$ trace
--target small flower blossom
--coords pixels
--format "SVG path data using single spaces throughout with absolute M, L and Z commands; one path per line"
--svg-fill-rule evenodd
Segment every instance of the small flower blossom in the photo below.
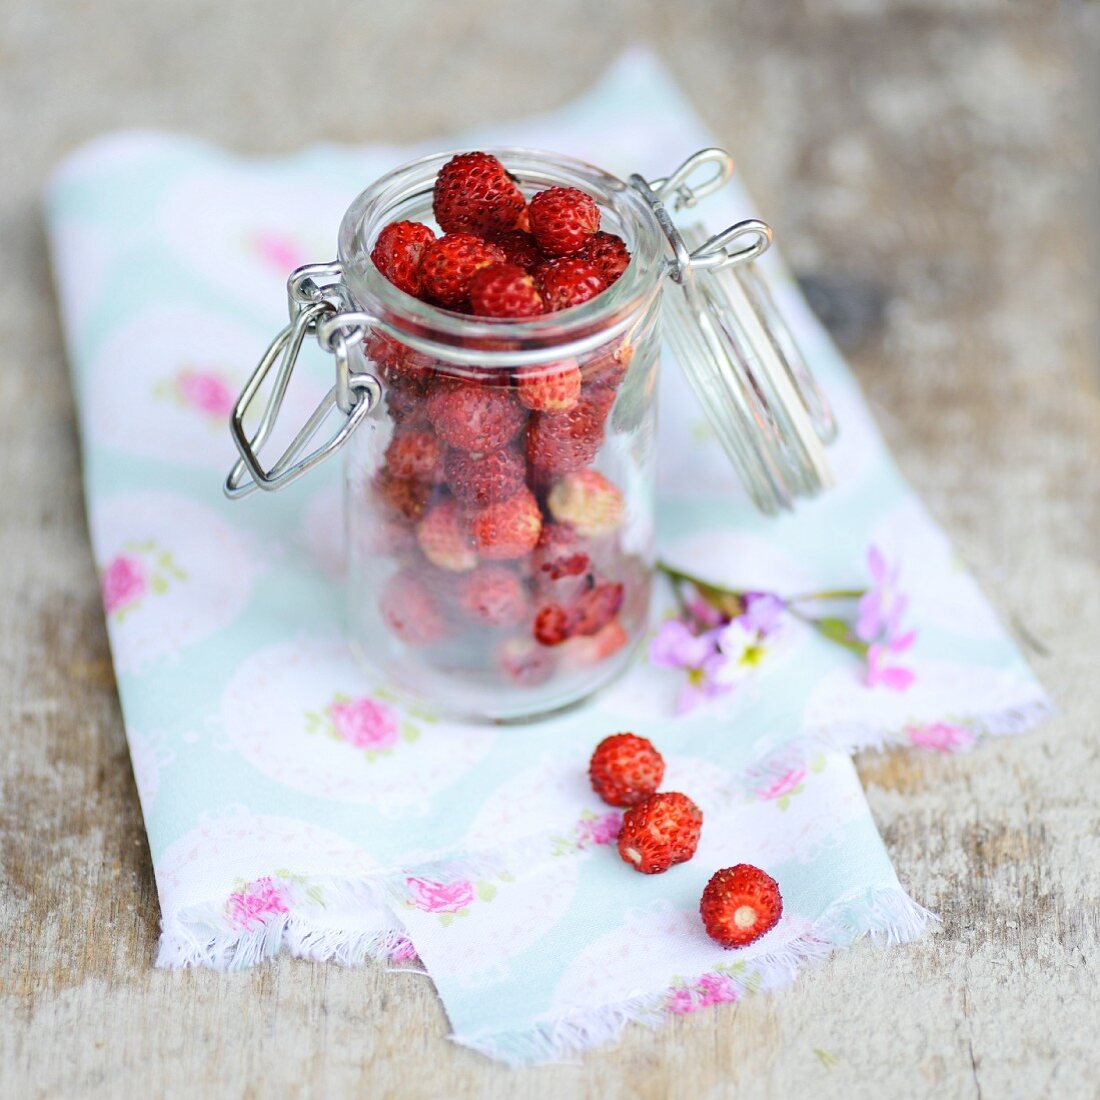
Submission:
M 888 640 L 882 643 L 873 643 L 868 647 L 867 658 L 867 669 L 865 681 L 868 687 L 882 686 L 892 691 L 906 691 L 915 680 L 915 674 L 912 670 L 893 663 L 892 657 L 909 649 L 915 641 L 916 631 L 910 631 L 906 634 Z
M 246 929 L 251 928 L 255 922 L 261 922 L 264 915 L 289 912 L 280 889 L 268 875 L 257 879 L 230 895 L 226 906 L 228 918 L 236 925 Z
M 233 410 L 236 400 L 236 396 L 224 380 L 214 372 L 185 369 L 176 376 L 176 388 L 180 401 L 185 405 L 213 418 L 221 419 L 227 417 Z
M 106 612 L 110 614 L 121 610 L 136 603 L 146 594 L 148 581 L 144 564 L 141 559 L 133 555 L 119 554 L 114 557 L 103 571 L 101 578 L 101 589 Z
M 410 877 L 405 880 L 411 904 L 423 912 L 440 914 L 457 913 L 469 906 L 474 900 L 474 887 L 468 880 L 459 880 L 449 883 L 444 883 L 417 877 Z
M 367 697 L 332 703 L 327 710 L 334 727 L 341 738 L 355 747 L 378 751 L 383 751 L 392 747 L 399 740 L 399 729 L 397 720 L 390 706 Z
M 905 609 L 906 599 L 897 588 L 901 563 L 889 564 L 878 547 L 872 545 L 868 552 L 868 566 L 873 584 L 859 600 L 855 633 L 863 642 L 870 643 L 895 630 Z
M 974 735 L 966 728 L 952 723 L 938 722 L 925 725 L 915 725 L 907 727 L 905 731 L 911 744 L 945 753 L 970 747 L 975 741 Z
M 622 815 L 614 810 L 597 817 L 580 818 L 575 829 L 578 847 L 586 848 L 590 845 L 597 846 L 610 844 L 617 839 L 622 821 Z

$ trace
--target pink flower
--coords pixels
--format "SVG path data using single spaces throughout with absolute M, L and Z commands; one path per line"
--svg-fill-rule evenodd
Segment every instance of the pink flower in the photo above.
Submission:
M 433 913 L 457 913 L 471 904 L 474 898 L 473 886 L 469 881 L 459 880 L 446 884 L 418 877 L 408 877 L 406 881 L 412 906 L 424 912 Z
M 677 703 L 677 712 L 683 714 L 709 699 L 730 691 L 733 685 L 723 680 L 729 658 L 720 650 L 718 638 L 725 628 L 719 627 L 697 636 L 682 620 L 670 619 L 661 624 L 650 645 L 649 656 L 651 663 L 658 668 L 681 669 L 687 672 L 687 681 L 682 688 Z
M 180 398 L 184 404 L 208 416 L 221 418 L 229 416 L 234 407 L 237 398 L 224 380 L 213 372 L 206 371 L 182 370 L 176 378 L 176 387 Z
M 261 921 L 264 914 L 277 913 L 284 913 L 288 911 L 280 890 L 267 875 L 248 884 L 244 889 L 231 894 L 227 902 L 227 911 L 230 921 L 243 928 L 251 928 L 254 921 Z
M 610 811 L 596 818 L 583 818 L 577 823 L 575 831 L 579 848 L 585 848 L 591 845 L 606 845 L 616 841 L 621 825 L 622 815 L 614 811 Z
M 417 959 L 418 956 L 415 947 L 409 939 L 405 937 L 401 937 L 396 941 L 391 950 L 390 955 L 390 961 L 395 963 L 408 961 Z
M 917 637 L 914 630 L 905 635 L 882 643 L 871 644 L 868 648 L 865 683 L 869 687 L 881 686 L 894 691 L 906 691 L 915 680 L 915 673 L 910 669 L 888 663 L 893 655 L 908 650 Z
M 738 998 L 737 990 L 732 981 L 724 975 L 713 973 L 703 974 L 693 987 L 676 987 L 670 990 L 666 1006 L 670 1012 L 677 1014 L 686 1014 L 715 1004 L 735 1002 Z
M 147 590 L 147 579 L 143 562 L 138 557 L 119 553 L 104 569 L 101 576 L 101 589 L 105 608 L 108 614 L 121 610 L 135 603 L 145 595 Z
M 868 643 L 878 640 L 882 634 L 889 636 L 895 632 L 908 600 L 896 589 L 901 565 L 888 563 L 879 548 L 872 545 L 868 552 L 868 566 L 873 584 L 859 600 L 855 632 L 860 639 Z
M 768 801 L 774 800 L 790 794 L 800 785 L 806 775 L 806 766 L 800 765 L 792 768 L 776 779 L 769 785 L 757 789 L 756 794 L 760 799 Z
M 391 708 L 368 697 L 334 703 L 329 706 L 328 713 L 338 734 L 348 743 L 358 748 L 380 751 L 390 748 L 397 742 L 399 735 L 398 724 Z
M 946 753 L 950 751 L 966 748 L 974 743 L 974 735 L 963 727 L 948 723 L 938 722 L 926 725 L 915 725 L 907 727 L 905 732 L 913 745 Z
M 264 261 L 283 273 L 302 265 L 303 260 L 301 251 L 293 241 L 273 233 L 261 232 L 253 238 L 253 245 L 257 255 Z

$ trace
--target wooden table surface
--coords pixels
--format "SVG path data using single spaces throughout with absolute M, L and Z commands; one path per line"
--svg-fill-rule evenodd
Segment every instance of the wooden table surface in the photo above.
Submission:
M 1097 991 L 1100 975 L 1100 403 L 1097 398 L 1095 253 L 1085 212 L 1095 198 L 1096 80 L 1097 6 L 939 0 L 935 2 L 553 3 L 256 4 L 15 3 L 0 4 L 0 240 L 5 266 L 0 313 L 0 1088 L 2 1096 L 674 1096 L 767 1095 L 1100 1095 Z M 896 455 L 1016 633 L 1063 711 L 1038 731 L 959 758 L 869 754 L 859 761 L 871 804 L 904 884 L 944 918 L 942 933 L 894 951 L 861 946 L 803 977 L 794 989 L 678 1019 L 656 1034 L 639 1027 L 578 1063 L 513 1072 L 447 1042 L 447 1021 L 427 979 L 283 959 L 239 975 L 154 971 L 157 904 L 85 530 L 74 419 L 38 205 L 43 176 L 62 153 L 102 129 L 146 124 L 194 131 L 246 150 L 287 150 L 317 138 L 350 141 L 423 137 L 564 102 L 596 77 L 622 46 L 637 38 L 656 44 L 731 149 L 797 269 L 814 276 Z

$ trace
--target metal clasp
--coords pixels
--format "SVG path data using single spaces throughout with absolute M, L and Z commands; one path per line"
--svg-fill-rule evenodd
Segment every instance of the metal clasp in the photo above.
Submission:
M 339 449 L 379 401 L 382 391 L 379 381 L 371 373 L 351 371 L 350 345 L 362 340 L 375 318 L 363 312 L 343 308 L 348 302 L 338 263 L 304 265 L 293 272 L 288 281 L 289 322 L 271 342 L 251 374 L 236 403 L 231 418 L 231 433 L 240 457 L 225 480 L 224 491 L 233 500 L 258 490 L 275 491 L 293 482 Z M 295 437 L 271 467 L 265 470 L 258 455 L 274 428 L 305 337 L 314 333 L 321 348 L 335 357 L 335 382 Z M 272 390 L 250 439 L 244 427 L 244 420 L 272 369 L 276 371 Z M 335 408 L 345 417 L 338 430 L 325 443 L 301 457 L 321 425 Z

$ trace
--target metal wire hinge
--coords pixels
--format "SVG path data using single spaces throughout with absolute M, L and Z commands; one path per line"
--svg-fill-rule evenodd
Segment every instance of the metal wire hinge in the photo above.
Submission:
M 338 450 L 380 400 L 382 388 L 374 374 L 352 371 L 350 349 L 362 340 L 375 319 L 364 312 L 349 309 L 338 263 L 304 265 L 293 272 L 288 281 L 289 322 L 270 343 L 240 394 L 231 416 L 231 434 L 239 455 L 226 480 L 223 491 L 233 500 L 258 490 L 273 492 L 293 482 Z M 323 350 L 335 356 L 335 382 L 299 432 L 271 466 L 265 469 L 259 456 L 275 425 L 304 339 L 313 334 Z M 274 379 L 255 430 L 250 437 L 243 424 L 267 378 L 274 370 Z M 338 429 L 328 440 L 311 451 L 307 448 L 321 426 L 335 409 L 344 417 Z

